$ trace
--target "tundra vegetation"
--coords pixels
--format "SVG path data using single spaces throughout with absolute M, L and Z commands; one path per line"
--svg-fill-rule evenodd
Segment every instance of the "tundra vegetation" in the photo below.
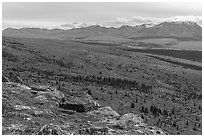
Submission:
M 2 87 L 2 127 L 3 134 L 107 134 L 191 134 L 202 134 L 202 60 L 201 51 L 188 51 L 182 50 L 176 51 L 167 50 L 163 51 L 151 49 L 133 49 L 116 44 L 105 44 L 98 42 L 90 43 L 71 40 L 43 39 L 37 38 L 16 38 L 15 37 L 3 37 L 2 50 L 2 78 L 3 82 Z

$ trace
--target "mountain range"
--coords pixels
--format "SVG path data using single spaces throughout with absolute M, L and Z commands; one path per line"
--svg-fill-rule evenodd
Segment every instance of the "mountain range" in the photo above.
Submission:
M 3 36 L 19 37 L 32 38 L 58 39 L 78 39 L 82 40 L 91 37 L 100 37 L 109 36 L 112 38 L 124 38 L 128 39 L 147 38 L 183 38 L 193 40 L 202 40 L 202 27 L 201 27 L 194 22 L 185 21 L 183 22 L 163 22 L 159 24 L 154 25 L 150 24 L 145 24 L 134 26 L 128 26 L 128 25 L 117 28 L 109 27 L 111 28 L 103 27 L 98 25 L 94 25 L 87 27 L 77 28 L 69 29 L 71 30 L 54 29 L 48 30 L 50 29 L 32 28 L 19 28 L 21 29 L 8 28 L 3 31 Z

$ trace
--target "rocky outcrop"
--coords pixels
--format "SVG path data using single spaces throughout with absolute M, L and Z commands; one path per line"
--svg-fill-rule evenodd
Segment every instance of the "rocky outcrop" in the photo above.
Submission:
M 59 91 L 55 88 L 47 86 L 37 85 L 39 86 L 35 85 L 33 86 L 32 84 L 31 88 L 31 92 L 34 96 L 35 95 L 34 99 L 44 102 L 49 102 L 47 101 L 51 100 L 55 102 L 58 103 L 66 96 L 60 91 Z
M 30 90 L 30 87 L 29 87 L 25 85 L 13 82 L 7 82 L 6 85 L 8 88 L 12 89 L 12 88 L 20 90 L 25 90 L 26 89 Z
M 84 128 L 79 130 L 79 134 L 84 135 L 110 135 L 110 128 L 106 127 L 92 127 L 88 128 Z
M 94 116 L 98 116 L 102 118 L 116 118 L 120 116 L 116 111 L 112 110 L 112 108 L 108 106 L 104 107 L 103 107 L 93 111 L 88 112 L 87 114 Z
M 80 97 L 65 98 L 65 100 L 64 100 L 59 103 L 59 107 L 64 109 L 73 110 L 79 112 L 86 112 L 97 109 L 98 108 L 100 108 L 100 104 L 99 104 L 93 100 L 91 96 L 87 95 Z M 70 101 L 67 101 L 68 100 Z
M 59 91 L 55 88 L 49 86 L 39 85 L 32 85 L 31 88 L 32 91 L 33 89 L 33 94 L 37 94 L 35 93 L 42 94 L 50 94 L 52 96 L 58 98 L 56 99 L 61 99 L 65 97 L 65 95 L 61 92 Z
M 124 115 L 119 119 L 119 120 L 118 124 L 120 124 L 118 125 L 122 127 L 122 128 L 126 128 L 125 129 L 134 127 L 136 125 L 140 125 L 140 126 L 144 124 L 143 121 L 143 119 L 139 116 L 135 114 L 131 113 L 129 113 Z
M 133 135 L 140 134 L 153 135 L 160 134 L 162 135 L 167 134 L 159 128 L 155 126 L 150 126 L 144 123 L 143 119 L 139 116 L 135 114 L 131 113 L 125 114 L 121 116 L 109 106 L 101 107 L 91 96 L 86 93 L 81 93 L 69 95 L 70 94 L 65 94 L 55 88 L 47 86 L 34 86 L 30 87 L 18 83 L 10 82 L 3 82 L 2 87 L 2 98 L 3 104 L 2 108 L 3 112 L 3 134 L 28 134 L 45 135 L 61 135 L 76 134 L 99 135 L 117 135 L 124 134 L 122 135 L 135 134 Z M 15 119 L 15 122 L 12 122 L 11 118 Z M 22 126 L 16 126 L 16 123 L 19 123 L 17 124 Z M 68 123 L 69 126 L 64 126 Z
M 129 114 L 125 114 L 119 119 L 118 124 L 118 126 L 122 128 L 127 130 L 131 130 L 135 132 L 138 132 L 139 134 L 154 135 L 159 134 L 164 135 L 168 134 L 166 133 L 159 128 L 158 128 L 154 126 L 149 126 L 145 123 L 144 123 L 143 119 L 139 116 L 135 114 L 131 113 L 127 113 Z
M 34 134 L 39 135 L 62 135 L 66 134 L 58 125 L 50 124 L 49 125 L 45 125 L 36 133 Z
M 120 116 L 117 112 L 113 110 L 109 107 L 104 107 L 93 111 L 87 112 L 87 114 L 97 118 L 99 119 L 98 121 L 93 124 L 98 125 L 102 125 L 108 128 L 112 129 L 112 132 L 108 132 L 108 134 L 135 134 L 154 135 L 159 134 L 164 135 L 168 133 L 163 132 L 161 129 L 154 126 L 149 126 L 145 123 L 141 117 L 135 114 L 131 113 L 124 114 L 123 116 Z M 86 133 L 91 133 L 87 131 Z

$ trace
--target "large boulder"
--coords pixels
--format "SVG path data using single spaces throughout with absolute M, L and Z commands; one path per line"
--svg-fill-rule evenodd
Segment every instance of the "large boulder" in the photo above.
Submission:
M 119 119 L 118 126 L 124 129 L 135 132 L 135 133 L 149 135 L 165 135 L 168 133 L 166 133 L 159 128 L 154 126 L 149 126 L 145 123 L 144 123 L 143 119 L 139 116 L 135 114 L 131 113 L 127 113 L 129 114 L 125 114 Z
M 122 127 L 125 128 L 132 128 L 136 126 L 143 126 L 144 125 L 143 120 L 140 116 L 137 115 L 132 113 L 128 113 L 128 114 L 123 115 L 120 119 L 118 124 Z
M 73 110 L 79 112 L 86 112 L 97 109 L 101 107 L 100 104 L 99 104 L 95 101 L 88 95 L 82 95 L 84 96 L 76 97 L 67 97 L 63 98 L 66 100 L 61 100 L 63 101 L 59 102 L 59 107 L 64 109 Z
M 120 116 L 119 114 L 110 107 L 108 106 L 100 108 L 99 108 L 96 110 L 92 110 L 94 111 L 87 112 L 87 114 L 93 117 L 98 119 L 99 120 L 95 123 L 105 125 L 110 127 L 111 126 L 117 126 L 118 124 L 118 120 Z
M 111 118 L 118 118 L 120 116 L 116 111 L 112 110 L 112 108 L 108 106 L 100 108 L 99 109 L 88 112 L 87 114 L 94 116 L 100 116 L 102 119 L 102 117 Z

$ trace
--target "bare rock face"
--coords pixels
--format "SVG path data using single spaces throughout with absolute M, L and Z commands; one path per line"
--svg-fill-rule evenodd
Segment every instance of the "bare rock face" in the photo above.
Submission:
M 36 133 L 34 134 L 39 135 L 64 135 L 65 133 L 58 125 L 50 124 L 49 125 L 45 125 Z

